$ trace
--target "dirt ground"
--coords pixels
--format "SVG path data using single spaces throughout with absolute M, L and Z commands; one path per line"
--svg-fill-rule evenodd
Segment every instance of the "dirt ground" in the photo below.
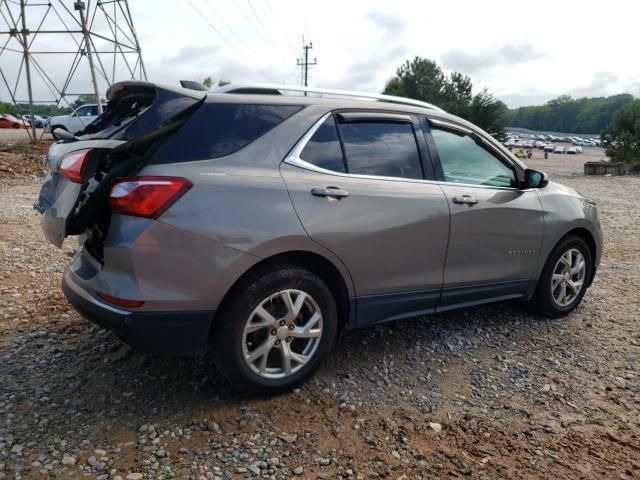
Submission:
M 300 478 L 416 479 L 420 478 L 627 479 L 640 477 L 640 177 L 584 177 L 582 162 L 604 157 L 601 149 L 589 149 L 582 155 L 553 155 L 546 161 L 538 150 L 528 164 L 597 201 L 606 239 L 602 265 L 581 306 L 567 318 L 549 321 L 514 301 L 383 325 L 342 335 L 326 365 L 306 385 L 291 393 L 268 399 L 241 398 L 217 376 L 209 357 L 158 357 L 136 353 L 77 314 L 66 302 L 60 290 L 61 273 L 75 245 L 70 239 L 60 251 L 42 239 L 38 214 L 31 209 L 41 181 L 36 167 L 0 172 L 0 479 L 65 478 L 129 479 Z

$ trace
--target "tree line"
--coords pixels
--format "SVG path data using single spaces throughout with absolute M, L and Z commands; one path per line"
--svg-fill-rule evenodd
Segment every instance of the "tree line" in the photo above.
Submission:
M 63 115 L 71 112 L 71 108 L 65 107 L 59 107 L 53 104 L 34 104 L 34 114 L 48 116 Z M 30 113 L 29 104 L 27 103 L 20 103 L 16 105 L 12 103 L 0 101 L 0 114 L 5 114 L 22 115 Z
M 501 141 L 505 137 L 503 115 L 508 110 L 505 104 L 496 98 L 485 89 L 473 95 L 471 78 L 458 72 L 454 72 L 447 76 L 434 61 L 416 56 L 413 60 L 407 61 L 397 69 L 396 74 L 386 82 L 383 93 L 393 95 L 416 99 L 432 103 L 444 109 L 449 113 L 462 117 L 477 125 Z
M 590 98 L 581 98 L 575 99 L 568 95 L 564 95 L 549 101 L 544 105 L 522 107 L 508 110 L 504 113 L 503 120 L 506 126 L 525 128 L 530 130 L 587 134 L 600 133 L 608 127 L 612 120 L 615 113 L 634 101 L 634 97 L 629 94 L 620 94 L 608 97 Z
M 628 164 L 627 170 L 636 174 L 640 174 L 640 99 L 636 99 L 615 113 L 611 122 L 606 129 L 602 132 L 601 137 L 606 149 L 607 156 L 614 161 L 620 162 L 624 162 Z

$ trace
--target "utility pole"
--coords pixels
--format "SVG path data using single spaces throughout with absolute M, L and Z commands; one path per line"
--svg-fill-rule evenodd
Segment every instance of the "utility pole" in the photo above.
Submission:
M 27 38 L 29 31 L 26 27 L 25 4 L 25 0 L 21 0 L 20 5 L 22 28 L 23 53 L 27 80 L 27 85 L 29 102 L 30 120 L 32 135 L 31 141 L 35 143 L 36 141 L 36 129 L 34 120 L 33 97 L 30 66 L 29 49 L 29 44 Z
M 303 57 L 297 59 L 297 65 L 303 69 L 303 84 L 306 88 L 308 85 L 308 75 L 309 67 L 317 65 L 317 59 L 315 58 L 310 63 L 309 58 L 309 52 L 313 47 L 312 41 L 308 44 L 304 44 L 304 37 L 303 40 Z
M 84 1 L 76 1 L 74 4 L 74 9 L 78 11 L 80 16 L 83 36 L 84 36 L 85 50 L 89 63 L 90 69 L 96 100 L 98 113 L 102 114 L 103 112 L 99 89 L 97 81 L 91 48 L 91 39 L 89 30 L 87 28 L 85 12 L 85 5 Z

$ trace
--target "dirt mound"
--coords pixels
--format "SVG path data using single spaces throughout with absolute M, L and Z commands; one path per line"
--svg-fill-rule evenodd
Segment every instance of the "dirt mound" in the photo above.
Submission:
M 0 177 L 14 177 L 39 175 L 46 172 L 46 168 L 44 162 L 44 156 L 49 147 L 50 142 L 33 145 L 34 144 L 18 143 L 5 146 L 0 148 Z

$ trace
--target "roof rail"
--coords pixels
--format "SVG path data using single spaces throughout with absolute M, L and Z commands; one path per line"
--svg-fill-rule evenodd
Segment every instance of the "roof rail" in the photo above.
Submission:
M 403 97 L 381 94 L 352 91 L 288 85 L 256 84 L 235 84 L 216 88 L 209 91 L 212 93 L 233 93 L 256 94 L 282 94 L 282 92 L 302 92 L 322 96 L 345 97 L 360 100 L 369 100 L 400 104 L 428 108 L 440 112 L 446 112 L 442 109 L 432 104 L 417 100 Z

